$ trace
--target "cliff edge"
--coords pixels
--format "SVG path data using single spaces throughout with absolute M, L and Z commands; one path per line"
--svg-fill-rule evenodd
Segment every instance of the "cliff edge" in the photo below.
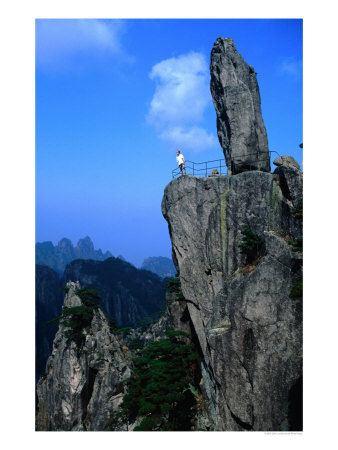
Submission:
M 302 253 L 296 244 L 302 237 L 302 221 L 296 211 L 302 196 L 302 173 L 298 168 L 282 165 L 273 173 L 250 171 L 231 176 L 202 178 L 183 176 L 172 181 L 165 189 L 161 210 L 168 223 L 174 261 L 178 271 L 185 300 L 180 300 L 186 305 L 192 330 L 198 342 L 202 359 L 202 378 L 201 387 L 208 417 L 203 429 L 231 431 L 242 430 L 300 430 L 302 426 L 301 408 L 302 402 L 302 297 L 295 288 L 302 281 Z M 246 248 L 243 230 L 249 230 L 259 241 L 253 252 Z

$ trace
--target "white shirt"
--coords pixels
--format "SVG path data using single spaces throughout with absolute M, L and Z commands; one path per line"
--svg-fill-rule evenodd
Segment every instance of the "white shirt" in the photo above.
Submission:
M 184 158 L 183 154 L 180 153 L 176 158 L 177 162 L 179 165 L 183 163 L 184 162 Z

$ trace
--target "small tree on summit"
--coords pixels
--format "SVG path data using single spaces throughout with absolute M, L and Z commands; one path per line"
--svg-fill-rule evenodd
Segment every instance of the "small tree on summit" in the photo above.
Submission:
M 84 288 L 75 290 L 75 294 L 81 298 L 83 304 L 78 306 L 70 307 L 63 307 L 62 311 L 60 316 L 49 321 L 48 323 L 54 323 L 58 325 L 61 324 L 69 329 L 65 331 L 65 337 L 75 342 L 80 347 L 84 342 L 84 337 L 83 330 L 91 325 L 95 309 L 99 308 L 99 302 L 98 304 L 99 295 L 97 291 L 84 287 Z

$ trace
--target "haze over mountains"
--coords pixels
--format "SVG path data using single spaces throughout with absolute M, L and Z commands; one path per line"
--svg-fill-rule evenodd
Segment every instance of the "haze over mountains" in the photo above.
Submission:
M 94 249 L 94 244 L 88 235 L 87 237 L 80 239 L 75 248 L 69 239 L 65 238 L 61 239 L 55 247 L 51 241 L 47 241 L 40 243 L 36 243 L 36 264 L 46 265 L 52 268 L 60 275 L 62 275 L 67 264 L 76 259 L 92 259 L 102 261 L 112 256 L 112 254 L 108 251 L 103 253 L 101 249 L 97 250 Z
M 61 239 L 55 247 L 51 241 L 40 242 L 36 243 L 36 264 L 50 267 L 54 270 L 61 276 L 63 275 L 66 265 L 75 260 L 79 259 L 86 260 L 91 259 L 97 261 L 103 261 L 113 256 L 110 251 L 103 252 L 101 249 L 96 250 L 90 237 L 88 236 L 79 240 L 75 247 L 69 238 L 64 238 Z M 146 270 L 153 272 L 162 278 L 175 276 L 176 270 L 172 261 L 170 258 L 160 256 L 158 257 L 149 257 L 144 260 L 140 268 Z M 117 258 L 123 261 L 127 261 L 122 255 L 118 255 Z
M 36 377 L 42 374 L 48 357 L 52 349 L 52 344 L 57 327 L 46 323 L 61 314 L 64 292 L 61 288 L 69 281 L 77 281 L 100 292 L 102 309 L 107 313 L 121 326 L 137 327 L 145 320 L 153 318 L 162 310 L 165 301 L 164 278 L 175 276 L 176 270 L 171 259 L 163 257 L 151 257 L 145 259 L 140 270 L 130 263 L 121 255 L 115 257 L 107 250 L 104 254 L 101 249 L 96 250 L 89 236 L 79 240 L 75 247 L 69 239 L 63 237 L 55 247 L 51 241 L 36 243 Z
M 148 270 L 154 273 L 163 278 L 170 277 L 168 278 L 174 277 L 177 271 L 171 259 L 164 257 L 161 256 L 157 257 L 150 257 L 145 259 L 141 265 L 141 269 Z
M 150 271 L 136 268 L 131 264 L 119 258 L 110 257 L 103 261 L 78 259 L 68 263 L 61 279 L 56 272 L 48 266 L 36 264 L 36 377 L 38 378 L 43 372 L 48 357 L 52 349 L 52 344 L 57 328 L 47 322 L 61 314 L 64 292 L 61 288 L 70 280 L 80 281 L 81 285 L 98 291 L 100 298 L 100 304 L 104 312 L 112 316 L 117 324 L 123 327 L 129 326 L 134 328 L 140 326 L 144 320 L 152 320 L 159 316 L 165 304 L 164 280 Z

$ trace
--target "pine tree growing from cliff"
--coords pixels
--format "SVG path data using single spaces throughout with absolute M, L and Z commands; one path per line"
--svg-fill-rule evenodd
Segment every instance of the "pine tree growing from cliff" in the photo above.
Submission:
M 246 263 L 248 264 L 254 261 L 254 259 L 258 257 L 263 241 L 261 236 L 256 233 L 249 228 L 245 228 L 240 232 L 243 236 L 242 242 L 238 246 L 241 250 L 246 256 Z
M 191 429 L 194 410 L 196 403 L 195 397 L 190 386 L 196 383 L 199 357 L 195 350 L 190 337 L 187 333 L 180 331 L 167 330 L 165 338 L 151 343 L 142 351 L 141 356 L 134 360 L 134 369 L 131 377 L 128 382 L 128 392 L 124 397 L 119 417 L 128 418 L 130 423 L 141 417 L 141 422 L 134 431 L 182 431 Z M 117 418 L 113 416 L 112 423 Z
M 82 305 L 71 307 L 63 307 L 62 311 L 60 316 L 49 321 L 48 323 L 54 323 L 58 325 L 62 324 L 64 326 L 69 329 L 64 332 L 66 338 L 75 342 L 79 346 L 83 345 L 84 339 L 83 330 L 91 325 L 95 309 L 99 308 L 99 295 L 97 291 L 85 287 L 76 291 L 76 295 L 78 295 L 82 301 Z

